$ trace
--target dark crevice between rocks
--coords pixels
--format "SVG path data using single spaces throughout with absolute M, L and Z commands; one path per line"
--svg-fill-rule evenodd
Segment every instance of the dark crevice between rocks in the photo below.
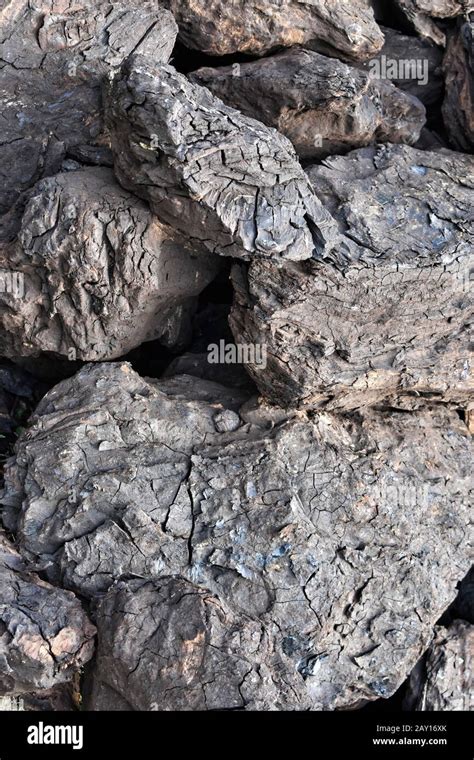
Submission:
M 187 74 L 199 68 L 206 66 L 212 67 L 227 66 L 236 63 L 245 63 L 256 60 L 260 60 L 258 56 L 247 55 L 238 53 L 221 56 L 214 56 L 206 54 L 196 50 L 191 50 L 178 40 L 175 46 L 170 62 L 180 73 Z
M 177 351 L 172 351 L 161 345 L 159 341 L 153 341 L 143 344 L 127 354 L 117 361 L 128 361 L 137 372 L 143 376 L 154 378 L 160 378 L 174 359 L 187 351 L 194 353 L 205 353 L 210 343 L 216 343 L 223 338 L 227 342 L 234 341 L 228 322 L 228 318 L 233 298 L 233 291 L 229 277 L 231 261 L 224 261 L 223 268 L 219 275 L 202 291 L 198 298 L 198 308 L 193 320 L 192 338 L 183 350 Z

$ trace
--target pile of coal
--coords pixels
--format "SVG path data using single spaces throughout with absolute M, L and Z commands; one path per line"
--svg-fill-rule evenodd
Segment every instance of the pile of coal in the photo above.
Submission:
M 408 711 L 472 710 L 473 578 L 469 541 L 474 400 L 472 341 L 474 258 L 474 17 L 465 0 L 352 0 L 160 0 L 79 0 L 73 3 L 8 0 L 0 5 L 0 409 L 0 710 L 352 710 L 395 697 Z

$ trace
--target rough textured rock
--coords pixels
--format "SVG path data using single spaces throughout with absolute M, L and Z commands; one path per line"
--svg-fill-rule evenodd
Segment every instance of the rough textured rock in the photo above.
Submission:
M 457 415 L 445 409 L 419 413 L 380 413 L 370 410 L 358 415 L 297 414 L 248 403 L 241 407 L 238 398 L 222 387 L 185 376 L 153 383 L 143 380 L 125 364 L 89 365 L 74 377 L 56 386 L 41 402 L 8 467 L 3 502 L 9 524 L 17 523 L 22 551 L 66 585 L 92 597 L 111 588 L 114 581 L 133 581 L 131 586 L 112 587 L 99 616 L 102 633 L 100 677 L 107 680 L 105 702 L 118 688 L 120 704 L 142 709 L 176 704 L 180 709 L 205 704 L 215 707 L 339 708 L 393 693 L 426 649 L 434 623 L 456 595 L 456 584 L 470 566 L 465 538 L 472 479 L 470 475 L 471 439 Z M 240 428 L 217 433 L 224 410 L 239 414 Z M 167 692 L 171 681 L 187 689 Z M 136 666 L 135 677 L 124 678 Z
M 371 4 L 366 0 L 351 0 L 350 4 L 342 0 L 333 0 L 329 3 L 324 0 L 238 0 L 162 0 L 162 4 L 173 12 L 180 28 L 180 37 L 188 47 L 218 56 L 238 52 L 260 55 L 278 47 L 309 43 L 325 46 L 339 51 L 357 59 L 364 59 L 378 51 L 383 43 L 383 36 L 375 21 Z
M 439 45 L 444 45 L 446 38 L 443 30 L 435 20 L 451 18 L 460 15 L 470 4 L 469 0 L 395 0 L 396 4 L 406 17 L 416 32 L 422 36 L 430 39 Z
M 436 628 L 433 642 L 410 678 L 408 694 L 406 700 L 408 709 L 419 711 L 474 711 L 473 661 L 474 657 L 474 626 L 462 621 L 456 621 L 448 628 Z
M 136 51 L 153 54 L 155 60 L 168 61 L 177 35 L 177 27 L 171 14 L 153 2 L 116 2 L 112 0 L 80 0 L 71 4 L 56 0 L 9 0 L 0 7 L 0 99 L 1 121 L 0 154 L 0 213 L 4 213 L 15 201 L 21 191 L 31 187 L 39 178 L 59 172 L 64 155 L 71 151 L 93 163 L 109 162 L 101 108 L 101 83 L 107 74 L 115 70 L 129 53 Z
M 8 542 L 4 534 L 0 531 L 0 695 L 20 695 L 24 692 L 42 690 L 71 679 L 76 671 L 93 656 L 95 628 L 88 620 L 79 602 L 71 592 L 54 588 L 27 570 L 19 555 Z
M 74 360 L 103 360 L 122 356 L 144 341 L 158 339 L 168 347 L 181 347 L 188 338 L 197 295 L 215 278 L 220 262 L 203 247 L 193 247 L 184 236 L 158 221 L 151 213 L 147 205 L 118 185 L 111 171 L 104 168 L 88 168 L 82 171 L 69 172 L 42 180 L 36 185 L 24 212 L 18 241 L 0 251 L 0 269 L 14 271 L 23 277 L 25 294 L 22 298 L 15 292 L 0 293 L 0 352 L 13 358 L 48 352 Z
M 202 68 L 192 74 L 190 79 L 209 89 L 227 104 L 277 129 L 291 141 L 300 157 L 308 159 L 346 151 L 351 148 L 364 146 L 376 141 L 415 143 L 425 122 L 425 109 L 418 100 L 400 91 L 389 82 L 376 79 L 369 74 L 338 61 L 308 50 L 294 49 L 269 58 L 249 63 L 217 68 Z
M 226 710 L 237 709 L 258 710 L 311 709 L 311 700 L 306 691 L 304 679 L 297 669 L 287 665 L 291 659 L 291 641 L 282 647 L 276 627 L 264 625 L 258 620 L 233 615 L 217 596 L 185 580 L 167 578 L 155 583 L 138 580 L 122 582 L 115 586 L 101 603 L 97 612 L 100 646 L 92 679 L 92 694 L 85 708 L 92 710 Z
M 474 11 L 470 16 L 470 21 L 460 21 L 456 29 L 449 34 L 446 52 L 443 64 L 446 86 L 443 107 L 444 122 L 452 145 L 459 150 L 473 152 L 474 148 Z
M 108 97 L 108 113 L 115 159 L 114 169 L 121 184 L 149 201 L 152 209 L 159 217 L 206 245 L 212 252 L 239 258 L 260 257 L 301 260 L 322 253 L 334 244 L 335 224 L 315 195 L 289 141 L 278 133 L 226 106 L 206 89 L 190 82 L 170 66 L 156 65 L 142 56 L 134 56 L 123 65 L 120 75 L 116 76 Z
M 427 107 L 436 103 L 443 95 L 444 86 L 442 70 L 443 54 L 442 49 L 429 40 L 413 36 L 409 36 L 387 27 L 382 27 L 385 39 L 384 45 L 379 53 L 368 62 L 359 65 L 376 75 L 380 74 L 382 79 L 387 79 L 405 92 L 417 98 Z
M 474 158 L 447 151 L 429 153 L 398 145 L 356 150 L 345 157 L 334 157 L 308 170 L 318 196 L 337 219 L 346 241 L 335 257 L 317 261 L 288 264 L 283 272 L 265 262 L 253 262 L 248 270 L 235 267 L 236 300 L 230 319 L 236 342 L 267 346 L 267 369 L 263 372 L 253 364 L 246 365 L 261 392 L 277 405 L 326 404 L 331 409 L 348 409 L 389 400 L 391 404 L 415 406 L 427 398 L 469 406 L 472 402 L 474 386 L 470 358 L 470 326 L 473 310 L 471 283 L 474 253 Z

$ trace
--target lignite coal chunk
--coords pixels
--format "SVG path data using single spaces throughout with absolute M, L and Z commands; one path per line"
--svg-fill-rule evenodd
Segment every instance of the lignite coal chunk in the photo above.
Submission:
M 368 61 L 356 64 L 369 71 L 378 79 L 389 81 L 398 88 L 420 100 L 427 108 L 436 104 L 443 97 L 444 87 L 442 67 L 444 50 L 429 39 L 408 35 L 387 27 L 381 27 L 385 38 L 384 44 L 380 52 Z
M 237 343 L 266 345 L 267 353 L 266 371 L 253 363 L 245 365 L 261 392 L 273 403 L 286 406 L 322 405 L 330 409 L 354 409 L 370 404 L 385 403 L 413 408 L 427 399 L 468 407 L 472 405 L 474 382 L 472 371 L 471 326 L 473 312 L 472 281 L 474 266 L 474 158 L 450 151 L 433 153 L 404 146 L 389 145 L 356 150 L 345 157 L 332 157 L 308 169 L 308 174 L 320 199 L 337 220 L 344 238 L 336 258 L 288 264 L 283 273 L 267 262 L 253 262 L 249 268 L 234 266 L 235 303 L 229 320 Z
M 297 158 L 291 143 L 279 133 L 225 105 L 205 88 L 190 82 L 170 66 L 157 64 L 145 56 L 134 56 L 125 62 L 120 73 L 114 79 L 107 96 L 107 110 L 115 161 L 114 168 L 117 178 L 123 186 L 149 201 L 153 212 L 165 222 L 174 226 L 215 253 L 238 258 L 271 258 L 277 261 L 305 259 L 325 254 L 337 243 L 337 225 L 316 196 Z
M 239 618 L 216 596 L 187 580 L 172 578 L 154 582 L 139 580 L 123 581 L 116 584 L 99 604 L 96 613 L 99 629 L 100 646 L 94 668 L 88 673 L 86 709 L 95 711 L 114 710 L 260 710 L 311 709 L 311 702 L 298 668 L 288 668 L 288 653 L 281 647 L 276 626 L 248 618 Z
M 235 0 L 162 0 L 162 4 L 173 12 L 178 23 L 181 40 L 189 47 L 217 56 L 238 52 L 259 55 L 273 49 L 307 43 L 331 49 L 336 55 L 344 54 L 357 59 L 364 59 L 377 52 L 383 44 L 383 36 L 375 20 L 370 0 L 330 0 Z
M 417 141 L 425 121 L 425 107 L 414 97 L 401 91 L 388 81 L 312 51 L 295 48 L 271 57 L 253 62 L 215 68 L 201 68 L 190 75 L 191 80 L 208 88 L 226 103 L 278 130 L 291 140 L 300 158 L 312 159 L 381 141 L 413 143 Z
M 12 358 L 33 356 L 46 352 L 72 360 L 104 360 L 122 356 L 146 341 L 157 339 L 168 348 L 181 349 L 191 335 L 191 322 L 197 306 L 197 296 L 215 278 L 222 260 L 212 256 L 202 244 L 193 245 L 181 234 L 153 216 L 145 203 L 119 186 L 111 170 L 98 166 L 80 170 L 67 172 L 42 180 L 34 187 L 22 218 L 20 232 L 15 242 L 0 246 L 0 271 L 13 271 L 22 285 L 22 293 L 6 286 L 0 293 L 0 352 Z
M 472 357 L 474 234 L 473 0 L 0 0 L 0 710 L 228 711 L 355 710 L 379 700 L 407 710 L 469 709 L 473 611 L 472 554 L 469 544 L 474 408 Z M 31 745 L 67 744 L 78 750 L 84 739 L 53 720 L 29 721 Z
M 0 530 L 0 695 L 15 695 L 47 689 L 72 679 L 82 666 L 91 659 L 94 649 L 95 628 L 90 622 L 79 601 L 72 592 L 55 588 L 30 571 L 24 561 L 5 536 L 4 532 Z
M 73 154 L 88 163 L 112 163 L 108 139 L 104 130 L 101 83 L 133 51 L 153 54 L 155 61 L 168 61 L 177 35 L 177 26 L 171 14 L 153 2 L 132 0 L 125 3 L 112 0 L 79 0 L 73 3 L 51 0 L 39 2 L 26 0 L 11 0 L 0 5 L 0 101 L 1 123 L 0 156 L 0 214 L 7 211 L 22 191 L 26 190 L 41 178 L 59 172 L 64 156 Z
M 441 408 L 417 413 L 366 411 L 357 415 L 291 413 L 250 400 L 214 383 L 184 376 L 158 381 L 143 380 L 126 364 L 89 365 L 45 395 L 6 470 L 6 489 L 2 499 L 10 526 L 16 527 L 23 556 L 42 565 L 50 578 L 94 600 L 109 592 L 98 616 L 100 645 L 97 704 L 131 705 L 135 709 L 165 708 L 332 709 L 359 706 L 365 701 L 393 695 L 429 644 L 432 627 L 452 600 L 471 559 L 465 538 L 472 487 L 470 468 L 473 447 L 467 428 L 456 413 Z M 136 585 L 114 587 L 114 583 L 138 578 Z M 232 417 L 233 425 L 221 425 L 224 417 Z

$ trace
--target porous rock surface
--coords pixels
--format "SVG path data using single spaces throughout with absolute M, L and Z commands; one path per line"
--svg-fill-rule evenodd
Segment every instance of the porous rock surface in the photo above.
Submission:
M 474 655 L 474 626 L 464 621 L 456 620 L 448 628 L 436 627 L 433 641 L 411 677 L 406 702 L 410 709 L 418 711 L 460 711 L 471 712 L 474 708 L 474 687 L 472 670 Z
M 35 186 L 23 215 L 18 239 L 7 246 L 0 246 L 0 269 L 13 270 L 23 278 L 25 294 L 21 298 L 16 292 L 0 292 L 0 352 L 12 358 L 32 356 L 45 352 L 74 360 L 104 360 L 122 356 L 145 341 L 159 339 L 166 347 L 175 348 L 184 345 L 191 331 L 191 320 L 199 293 L 211 282 L 218 271 L 220 262 L 203 247 L 192 246 L 185 237 L 153 216 L 145 203 L 119 186 L 110 169 L 92 166 L 83 170 L 67 172 L 42 180 Z
M 191 80 L 209 89 L 227 104 L 277 129 L 292 142 L 299 156 L 304 159 L 316 158 L 377 142 L 391 141 L 411 144 L 417 141 L 425 121 L 425 109 L 417 99 L 398 90 L 392 83 L 375 78 L 368 73 L 312 51 L 295 48 L 277 55 L 253 62 L 215 68 L 208 67 L 199 69 L 190 76 Z
M 298 260 L 321 254 L 333 246 L 337 231 L 334 221 L 316 197 L 289 141 L 277 132 L 225 105 L 205 88 L 190 82 L 171 66 L 155 64 L 150 57 L 132 56 L 114 79 L 107 98 L 109 122 L 115 159 L 114 170 L 121 184 L 150 202 L 152 210 L 164 221 L 175 226 L 192 239 L 201 241 L 212 253 L 246 259 L 256 257 Z
M 13 696 L 27 692 L 49 689 L 70 679 L 75 671 L 92 658 L 94 647 L 95 627 L 90 623 L 79 601 L 72 592 L 55 588 L 42 580 L 28 569 L 20 556 L 7 539 L 4 532 L 0 532 L 0 694 Z
M 388 145 L 352 151 L 347 157 L 332 157 L 307 170 L 318 196 L 338 221 L 345 240 L 334 256 L 317 261 L 288 264 L 283 272 L 266 262 L 253 262 L 249 268 L 235 266 L 234 277 L 236 295 L 230 321 L 236 342 L 266 345 L 268 356 L 266 371 L 250 363 L 247 367 L 261 392 L 274 403 L 286 406 L 326 404 L 329 409 L 347 409 L 384 402 L 415 406 L 425 398 L 470 406 L 474 387 L 470 345 L 473 308 L 471 280 L 474 261 L 474 158 L 449 151 L 432 153 L 403 146 Z
M 365 411 L 356 415 L 289 413 L 249 401 L 214 383 L 183 376 L 161 381 L 145 381 L 126 364 L 88 365 L 75 376 L 57 385 L 41 402 L 5 471 L 6 489 L 2 498 L 7 524 L 17 528 L 21 551 L 63 585 L 92 598 L 108 593 L 96 612 L 101 641 L 92 703 L 98 710 L 115 702 L 116 709 L 196 709 L 331 709 L 347 707 L 393 693 L 418 661 L 430 639 L 432 627 L 455 596 L 457 583 L 470 567 L 465 537 L 472 480 L 470 476 L 471 439 L 458 415 L 442 408 L 417 413 Z M 221 426 L 222 418 L 231 416 L 238 424 Z
M 325 46 L 357 59 L 364 59 L 378 51 L 383 43 L 383 36 L 375 21 L 371 3 L 367 0 L 351 0 L 350 4 L 342 0 L 246 0 L 162 0 L 162 4 L 172 11 L 178 23 L 182 41 L 189 47 L 217 56 L 238 52 L 259 55 L 276 48 L 308 43 Z
M 168 61 L 177 35 L 177 27 L 172 15 L 154 2 L 135 0 L 124 2 L 112 0 L 79 0 L 73 3 L 65 3 L 60 0 L 6 0 L 0 7 L 0 110 L 1 114 L 0 161 L 0 215 L 8 210 L 22 191 L 26 190 L 41 178 L 58 172 L 67 153 L 77 154 L 88 163 L 111 163 L 108 138 L 104 131 L 101 91 L 102 82 L 133 51 L 153 54 L 155 61 Z

